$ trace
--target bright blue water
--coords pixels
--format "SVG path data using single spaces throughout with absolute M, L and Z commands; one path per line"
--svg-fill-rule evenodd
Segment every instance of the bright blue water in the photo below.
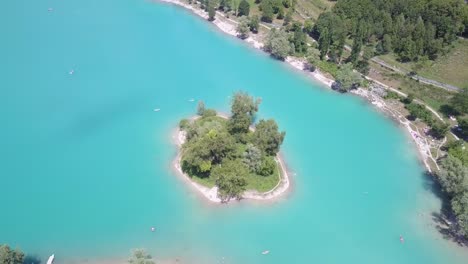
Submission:
M 140 0 L 122 0 L 38 1 L 16 0 L 0 2 L 0 92 L 0 198 L 2 205 L 0 220 L 0 243 L 8 243 L 43 258 L 54 251 L 60 259 L 126 257 L 131 248 L 144 247 L 159 258 L 182 257 L 192 263 L 215 263 L 223 256 L 232 263 L 462 263 L 467 254 L 442 239 L 431 225 L 429 213 L 439 210 L 440 202 L 432 193 L 410 142 L 401 130 L 357 98 L 336 94 L 322 88 L 277 62 L 216 31 L 211 25 L 178 8 Z M 274 204 L 235 203 L 228 206 L 209 206 L 172 172 L 171 166 L 176 150 L 171 141 L 171 134 L 179 119 L 194 114 L 195 104 L 187 101 L 191 98 L 200 99 L 216 109 L 227 111 L 230 93 L 240 88 L 263 98 L 260 117 L 274 117 L 287 134 L 283 149 L 288 165 L 294 172 L 294 192 Z M 406 244 L 399 243 L 399 234 L 405 235 Z M 259 254 L 266 248 L 272 252 L 266 256 Z M 157 226 L 157 232 L 150 232 L 150 226 Z

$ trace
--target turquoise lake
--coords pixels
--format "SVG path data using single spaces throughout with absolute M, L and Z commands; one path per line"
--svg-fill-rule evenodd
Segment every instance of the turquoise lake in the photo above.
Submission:
M 51 0 L 46 1 L 12 0 L 0 2 L 0 124 L 0 198 L 2 205 L 0 220 L 0 244 L 8 243 L 44 260 L 54 252 L 59 264 L 74 259 L 128 258 L 131 248 L 144 247 L 156 257 L 164 259 L 179 257 L 187 263 L 218 263 L 223 256 L 227 263 L 355 263 L 364 264 L 467 263 L 468 252 L 444 240 L 434 227 L 430 214 L 439 211 L 441 202 L 432 190 L 432 182 L 424 173 L 413 144 L 403 130 L 359 98 L 335 93 L 237 40 L 222 34 L 212 25 L 180 8 L 144 0 Z M 214 206 L 207 203 L 173 172 L 171 163 L 177 154 L 171 136 L 180 119 L 195 114 L 196 103 L 188 99 L 204 100 L 208 106 L 227 112 L 229 108 L 229 96 L 238 89 L 263 98 L 258 118 L 275 118 L 287 134 L 282 150 L 289 168 L 293 173 L 293 192 L 272 203 L 233 203 L 228 206 Z M 399 242 L 400 234 L 405 237 L 404 245 Z M 270 255 L 261 255 L 262 250 L 270 250 Z

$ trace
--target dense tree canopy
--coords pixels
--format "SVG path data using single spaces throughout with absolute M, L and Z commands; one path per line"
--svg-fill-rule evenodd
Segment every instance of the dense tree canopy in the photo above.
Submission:
M 341 66 L 337 73 L 335 85 L 334 83 L 333 88 L 342 92 L 346 92 L 352 89 L 361 83 L 362 79 L 359 74 L 353 71 L 353 69 L 352 64 L 348 63 Z
M 330 12 L 325 12 L 320 15 L 318 20 L 314 27 L 314 31 L 310 32 L 318 38 L 319 47 L 320 53 L 320 57 L 323 61 L 328 54 L 333 60 L 339 60 L 342 54 L 345 42 L 346 36 L 346 28 L 342 19 L 342 18 L 335 14 Z
M 457 231 L 463 235 L 468 237 L 468 167 L 463 165 L 461 161 L 449 154 L 441 163 L 442 170 L 439 174 L 439 179 L 444 190 L 449 196 L 451 200 L 451 207 L 457 219 Z
M 24 253 L 18 249 L 12 249 L 7 245 L 0 245 L 0 263 L 3 264 L 23 264 L 24 258 Z
M 278 59 L 283 60 L 290 54 L 291 50 L 291 46 L 289 41 L 289 37 L 288 33 L 282 30 L 272 29 L 268 34 L 265 46 L 266 51 L 270 52 L 272 56 Z
M 206 114 L 215 110 L 205 109 L 202 117 L 191 121 L 184 119 L 180 121 L 179 126 L 185 133 L 186 142 L 182 145 L 181 166 L 182 170 L 190 176 L 207 180 L 218 187 L 218 197 L 224 201 L 228 201 L 232 198 L 239 199 L 249 182 L 260 182 L 264 179 L 273 179 L 273 184 L 267 185 L 273 188 L 276 184 L 275 175 L 279 176 L 276 162 L 274 158 L 277 154 L 285 136 L 285 132 L 279 132 L 277 123 L 273 120 L 260 120 L 253 131 L 249 128 L 253 123 L 260 101 L 243 92 L 236 92 L 233 97 L 231 107 L 231 117 L 227 119 L 222 117 Z
M 239 5 L 238 12 L 238 16 L 249 16 L 250 10 L 250 5 L 247 0 L 242 0 Z
M 274 120 L 271 119 L 266 121 L 261 119 L 257 125 L 256 124 L 254 135 L 254 141 L 256 145 L 261 150 L 268 154 L 268 155 L 273 156 L 279 151 L 279 148 L 283 141 L 285 136 L 285 132 L 278 132 L 278 126 Z
M 254 120 L 255 115 L 258 110 L 258 107 L 260 103 L 259 99 L 256 100 L 251 96 L 246 93 L 242 92 L 238 92 L 234 94 L 231 105 L 231 111 L 232 115 L 229 121 L 229 125 L 228 127 L 230 132 L 235 134 L 238 133 L 244 133 L 248 132 L 250 126 Z
M 434 60 L 443 48 L 453 42 L 464 30 L 466 6 L 463 0 L 339 0 L 331 12 L 322 13 L 317 22 L 316 29 L 323 58 L 325 54 L 329 54 L 333 57 L 337 56 L 336 52 L 342 52 L 344 37 L 348 36 L 354 41 L 351 61 L 356 60 L 362 45 L 367 44 L 375 45 L 378 51 L 383 52 L 394 51 L 402 61 L 412 61 L 424 56 Z
M 265 22 L 270 23 L 273 21 L 274 15 L 273 5 L 271 0 L 263 0 L 261 3 L 261 9 L 262 11 L 261 16 L 261 20 Z
M 245 190 L 247 183 L 246 178 L 249 173 L 244 163 L 238 160 L 226 160 L 223 164 L 215 167 L 212 172 L 212 176 L 216 181 L 218 188 L 218 196 L 221 200 L 225 201 L 229 201 L 231 198 L 240 199 L 242 198 L 242 194 Z
M 256 15 L 254 15 L 250 17 L 249 24 L 250 30 L 254 33 L 258 33 L 259 25 L 259 17 Z

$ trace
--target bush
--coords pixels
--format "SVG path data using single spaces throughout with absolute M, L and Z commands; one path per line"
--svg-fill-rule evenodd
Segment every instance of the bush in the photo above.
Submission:
M 395 92 L 391 91 L 387 91 L 386 96 L 385 94 L 384 99 L 388 100 L 391 99 L 400 99 L 400 96 Z
M 190 127 L 190 121 L 187 119 L 182 119 L 179 123 L 179 127 L 181 130 L 185 130 Z
M 430 133 L 434 138 L 440 139 L 444 137 L 446 137 L 445 136 L 449 129 L 449 125 L 441 122 L 439 121 L 435 122 L 432 123 Z
M 410 93 L 409 93 L 407 97 L 401 99 L 401 102 L 405 104 L 409 104 L 413 102 L 414 98 L 414 94 Z
M 416 120 L 418 118 L 430 125 L 433 123 L 432 116 L 430 112 L 422 105 L 413 102 L 409 104 L 404 107 L 409 111 L 409 114 L 408 119 L 412 120 Z
M 288 33 L 282 30 L 280 30 L 272 29 L 269 34 L 267 38 L 265 47 L 266 51 L 270 52 L 272 56 L 280 60 L 283 60 L 290 54 L 291 50 Z
M 273 174 L 275 169 L 276 169 L 276 163 L 274 159 L 270 156 L 263 156 L 260 168 L 256 173 L 262 176 L 268 176 Z
M 213 109 L 206 109 L 203 114 L 203 117 L 209 117 L 216 116 L 217 114 L 217 112 Z

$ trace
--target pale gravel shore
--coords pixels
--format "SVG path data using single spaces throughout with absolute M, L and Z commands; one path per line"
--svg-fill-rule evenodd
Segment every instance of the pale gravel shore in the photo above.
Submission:
M 284 61 L 294 68 L 301 71 L 307 75 L 313 78 L 328 87 L 330 87 L 334 81 L 330 79 L 325 76 L 317 69 L 313 72 L 305 72 L 306 67 L 307 63 L 302 59 L 296 58 L 297 57 L 288 56 Z M 211 22 L 215 25 L 222 31 L 232 36 L 238 37 L 237 36 L 236 28 L 238 23 L 232 19 L 226 18 L 222 12 L 217 11 L 217 15 L 215 20 Z M 190 5 L 182 0 L 153 0 L 155 1 L 173 4 L 183 7 L 189 10 L 195 14 L 205 19 L 208 19 L 208 14 L 204 11 L 191 5 Z M 263 41 L 259 35 L 260 34 L 249 34 L 251 35 L 247 38 L 243 40 L 248 43 L 253 47 L 262 51 L 264 46 Z
M 398 122 L 408 132 L 416 146 L 421 160 L 424 165 L 429 172 L 432 172 L 427 160 L 433 161 L 437 167 L 435 160 L 430 151 L 431 147 L 430 138 L 426 137 L 423 132 L 411 128 L 411 122 L 394 109 L 382 99 L 361 88 L 355 89 L 352 93 L 367 100 L 379 110 L 390 116 L 390 117 Z M 334 81 L 334 80 L 326 77 L 317 69 L 313 72 L 307 71 L 306 68 L 307 62 L 302 58 L 288 56 L 284 61 L 295 69 L 308 76 L 318 81 L 330 89 Z M 212 23 L 224 32 L 232 36 L 237 36 L 236 28 L 237 22 L 231 19 L 225 17 L 223 13 L 217 11 L 217 17 Z M 154 1 L 172 4 L 186 8 L 204 19 L 208 19 L 208 15 L 206 12 L 187 3 L 182 0 L 152 0 Z M 263 41 L 259 35 L 260 34 L 250 34 L 249 38 L 244 40 L 255 48 L 263 51 Z M 395 91 L 397 90 L 380 83 L 385 89 Z M 436 112 L 431 109 L 437 116 L 441 119 Z

